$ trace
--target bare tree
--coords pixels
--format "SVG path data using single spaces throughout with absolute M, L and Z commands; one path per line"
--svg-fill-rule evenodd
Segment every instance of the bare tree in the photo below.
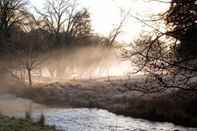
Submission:
M 43 12 L 42 12 L 37 11 L 41 16 L 45 22 L 44 26 L 43 28 L 47 30 L 51 35 L 54 39 L 53 38 L 54 47 L 57 47 L 59 51 L 58 50 L 58 55 L 52 48 L 51 55 L 52 57 L 59 56 L 57 60 L 59 64 L 55 66 L 56 67 L 51 66 L 48 68 L 50 73 L 53 74 L 52 76 L 60 77 L 63 76 L 65 68 L 66 68 L 65 61 L 65 54 L 64 52 L 66 51 L 65 47 L 70 46 L 72 46 L 72 42 L 73 43 L 77 46 L 77 41 L 79 41 L 83 38 L 85 38 L 90 34 L 91 30 L 90 15 L 87 9 L 78 10 L 77 7 L 77 1 L 75 0 L 48 0 Z
M 66 31 L 72 35 L 70 36 L 80 39 L 89 35 L 90 35 L 91 31 L 91 24 L 90 15 L 87 9 L 83 9 L 78 11 L 74 14 L 73 19 L 69 28 L 70 28 L 70 29 Z
M 67 31 L 65 32 L 70 32 L 70 31 L 72 28 L 73 17 L 76 12 L 77 2 L 76 0 L 48 0 L 45 5 L 44 9 L 43 10 L 45 11 L 39 11 L 37 8 L 36 10 L 41 17 L 42 17 L 45 23 L 43 26 L 43 27 L 51 33 L 55 35 L 55 43 L 58 44 L 60 43 L 60 39 L 61 33 Z
M 22 53 L 22 51 L 19 52 L 25 56 L 21 56 L 20 60 L 22 62 L 20 63 L 23 68 L 27 71 L 28 75 L 29 87 L 32 87 L 32 76 L 31 74 L 33 69 L 37 67 L 39 64 L 37 60 L 37 56 L 34 55 L 36 54 L 33 54 L 32 48 L 28 48 L 30 49 L 24 49 Z
M 21 34 L 19 34 L 19 38 L 20 37 L 17 42 L 21 44 L 14 50 L 16 50 L 13 54 L 12 52 L 12 57 L 15 57 L 15 63 L 16 63 L 19 70 L 19 72 L 21 72 L 25 71 L 26 75 L 27 73 L 28 79 L 29 87 L 32 87 L 32 72 L 37 70 L 41 70 L 41 64 L 46 60 L 47 56 L 45 52 L 48 48 L 45 44 L 48 42 L 45 38 L 44 34 L 40 29 L 40 21 L 36 20 L 33 15 L 29 14 L 29 17 L 27 17 L 26 21 L 22 28 L 24 32 Z M 43 36 L 44 38 L 44 39 L 42 38 Z
M 45 55 L 40 52 L 42 51 L 38 51 L 38 47 L 37 49 L 31 42 L 24 46 L 25 47 L 15 49 L 15 52 L 9 55 L 11 56 L 7 57 L 12 61 L 8 63 L 10 64 L 4 65 L 4 69 L 10 76 L 18 81 L 22 81 L 23 82 L 28 81 L 28 87 L 32 87 L 33 80 L 32 79 L 32 75 L 33 71 L 37 71 L 40 70 L 42 64 L 46 59 Z M 23 40 L 31 40 L 29 36 L 23 36 Z
M 124 25 L 125 24 L 127 19 L 130 12 L 130 11 L 125 12 L 123 9 L 120 9 L 121 16 L 121 20 L 120 21 L 112 30 L 109 34 L 108 39 L 109 40 L 107 44 L 107 47 L 113 47 L 113 45 L 116 40 L 122 31 L 122 29 Z
M 13 30 L 17 28 L 20 28 L 20 25 L 23 23 L 26 16 L 26 12 L 25 7 L 27 3 L 25 0 L 1 0 L 0 3 L 0 47 L 1 53 L 6 52 L 6 53 L 11 51 L 10 50 L 14 48 L 13 46 L 13 42 L 11 42 L 9 38 L 11 35 L 11 30 Z
M 194 0 L 189 1 L 185 0 L 174 0 L 170 2 L 171 4 L 169 10 L 159 15 L 158 20 L 166 21 L 166 32 L 162 32 L 157 29 L 147 35 L 140 38 L 135 42 L 135 46 L 129 51 L 125 50 L 124 56 L 129 59 L 133 62 L 139 67 L 137 72 L 141 71 L 148 75 L 150 79 L 156 83 L 158 83 L 154 85 L 149 83 L 149 85 L 144 88 L 144 85 L 138 88 L 144 90 L 148 92 L 157 92 L 171 90 L 183 90 L 192 93 L 196 93 L 197 91 L 196 84 L 197 68 L 196 64 L 197 60 L 196 53 L 196 38 L 195 36 L 197 27 L 196 24 L 196 1 Z M 142 22 L 146 23 L 145 21 Z
M 26 11 L 25 10 L 25 5 L 28 3 L 24 0 L 1 0 L 0 3 L 0 31 L 6 33 L 8 33 L 11 28 L 16 25 L 21 23 L 25 18 Z
M 77 0 L 48 0 L 45 7 L 43 12 L 37 10 L 37 11 L 45 21 L 44 28 L 48 30 L 51 33 L 55 35 L 55 40 L 54 42 L 58 44 L 63 43 L 61 44 L 71 45 L 73 39 L 74 40 L 76 38 L 78 39 L 80 35 L 80 39 L 90 34 L 91 30 L 91 24 L 90 15 L 87 9 L 78 9 L 78 7 Z M 63 42 L 61 41 L 62 39 L 63 41 Z
M 174 46 L 178 44 L 178 41 L 174 39 L 167 40 L 165 39 L 166 37 L 162 35 L 152 36 L 147 35 L 149 36 L 144 36 L 135 42 L 136 45 L 130 51 L 124 50 L 126 51 L 122 54 L 125 58 L 129 58 L 138 68 L 137 72 L 142 72 L 146 74 L 147 74 L 149 80 L 147 84 L 149 84 L 147 86 L 143 85 L 138 87 L 139 91 L 141 88 L 144 92 L 148 93 L 157 92 L 162 92 L 170 90 L 175 90 L 180 89 L 186 91 L 193 92 L 197 92 L 196 84 L 196 59 L 193 57 L 188 57 L 184 59 L 180 59 L 177 55 L 177 48 L 178 47 Z M 156 84 L 151 84 L 151 83 L 155 83 Z M 130 87 L 131 89 L 134 87 Z
M 41 69 L 41 65 L 45 62 L 47 58 L 47 54 L 42 52 L 44 51 L 31 42 L 22 49 L 18 49 L 16 53 L 16 64 L 18 64 L 20 70 L 23 71 L 25 70 L 27 74 L 28 78 L 28 83 L 29 87 L 32 87 L 32 75 L 33 71 L 40 71 Z M 26 39 L 31 40 L 35 40 L 36 35 L 33 34 L 33 36 L 26 36 Z M 40 75 L 41 77 L 41 74 Z

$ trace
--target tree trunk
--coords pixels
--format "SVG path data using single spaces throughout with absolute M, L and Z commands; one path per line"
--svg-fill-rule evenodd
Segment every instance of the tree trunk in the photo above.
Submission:
M 196 105 L 195 105 L 197 109 L 197 92 L 195 94 L 195 103 Z
M 31 71 L 32 70 L 28 69 L 28 75 L 29 83 L 29 87 L 32 87 L 32 82 Z

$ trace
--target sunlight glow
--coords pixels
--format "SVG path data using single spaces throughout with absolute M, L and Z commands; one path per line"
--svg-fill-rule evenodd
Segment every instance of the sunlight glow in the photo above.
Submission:
M 131 14 L 136 16 L 142 19 L 150 19 L 150 16 L 163 12 L 169 8 L 169 4 L 156 2 L 157 1 L 145 0 L 123 0 L 125 1 L 119 0 L 79 0 L 79 5 L 80 3 L 81 8 L 88 8 L 91 14 L 92 20 L 92 25 L 95 32 L 103 35 L 108 36 L 110 31 L 120 22 L 121 17 L 120 12 L 120 8 L 125 10 L 126 11 L 130 11 Z M 122 30 L 121 36 L 117 39 L 123 42 L 129 42 L 136 38 L 142 31 L 146 31 L 151 29 L 150 28 L 145 26 L 144 24 L 137 20 L 129 16 Z M 40 1 L 42 0 L 30 0 L 32 5 L 38 8 L 42 8 L 45 1 L 46 0 Z

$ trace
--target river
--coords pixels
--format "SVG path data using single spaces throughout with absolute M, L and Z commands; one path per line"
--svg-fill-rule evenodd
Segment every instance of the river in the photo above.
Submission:
M 63 109 L 59 108 L 50 108 L 43 105 L 37 104 L 31 101 L 31 100 L 19 98 L 12 95 L 6 94 L 8 95 L 1 95 L 0 98 L 0 113 L 11 117 L 13 116 L 19 118 L 24 118 L 25 116 L 25 112 L 29 111 L 33 112 L 31 114 L 33 120 L 38 120 L 42 113 L 45 117 L 45 124 L 50 125 L 54 125 L 58 129 L 62 130 L 63 131 L 197 131 L 197 129 L 193 128 L 187 128 L 179 126 L 177 126 L 171 123 L 151 122 L 147 120 L 139 119 L 135 119 L 130 117 L 126 117 L 119 115 L 114 114 L 109 112 L 105 110 L 98 109 L 76 108 L 78 109 L 67 108 Z

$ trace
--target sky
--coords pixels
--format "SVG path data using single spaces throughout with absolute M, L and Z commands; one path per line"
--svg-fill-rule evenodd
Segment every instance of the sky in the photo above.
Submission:
M 125 10 L 123 11 L 127 12 L 130 11 L 130 14 L 134 15 L 142 19 L 149 19 L 152 15 L 166 11 L 169 7 L 169 4 L 157 2 L 149 0 L 79 0 L 79 4 L 81 8 L 85 8 L 84 7 L 88 9 L 91 15 L 92 22 L 92 26 L 95 33 L 97 33 L 101 35 L 108 36 L 110 32 L 120 21 L 122 17 L 121 18 L 120 8 Z M 128 17 L 122 29 L 122 31 L 118 39 L 120 41 L 129 43 L 138 37 L 141 32 L 150 30 L 150 28 L 144 25 L 144 24 L 137 20 L 132 17 Z M 46 0 L 30 0 L 31 5 L 32 5 L 40 9 L 42 8 L 45 1 Z

